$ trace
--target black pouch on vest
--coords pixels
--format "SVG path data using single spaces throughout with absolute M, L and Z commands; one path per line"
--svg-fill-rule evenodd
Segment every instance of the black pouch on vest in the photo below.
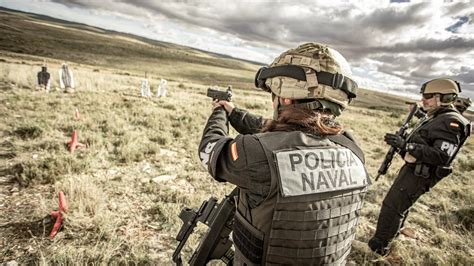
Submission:
M 441 179 L 447 176 L 452 173 L 453 170 L 451 166 L 438 166 L 437 168 L 436 166 L 435 174 L 438 179 Z
M 418 176 L 425 178 L 429 178 L 430 176 L 430 170 L 429 166 L 428 166 L 424 164 L 417 164 L 415 167 L 414 173 L 417 177 Z
M 249 223 L 246 220 L 237 210 L 235 214 L 233 240 L 235 245 L 244 256 L 250 261 L 255 264 L 261 264 L 262 262 L 264 241 L 264 234 Z

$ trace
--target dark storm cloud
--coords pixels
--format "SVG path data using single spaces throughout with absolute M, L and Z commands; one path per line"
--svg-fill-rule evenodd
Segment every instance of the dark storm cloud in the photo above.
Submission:
M 430 56 L 416 55 L 408 55 L 403 54 L 399 55 L 385 55 L 370 57 L 372 59 L 381 62 L 386 62 L 378 67 L 378 70 L 388 74 L 396 72 L 397 73 L 408 73 L 414 71 L 421 71 L 429 73 L 436 71 L 434 70 L 435 64 L 441 61 L 448 62 L 455 62 L 456 60 L 448 58 Z M 406 78 L 410 76 L 405 76 Z
M 403 9 L 391 7 L 387 7 L 374 10 L 373 12 L 367 15 L 362 15 L 356 18 L 359 22 L 361 28 L 365 28 L 368 27 L 372 29 L 380 30 L 387 34 L 388 33 L 397 31 L 405 27 L 417 25 L 426 21 L 429 19 L 429 15 L 421 12 L 427 5 L 426 3 L 421 3 L 419 4 L 411 5 L 410 8 Z
M 412 5 L 408 8 L 402 9 L 394 7 L 388 7 L 377 9 L 368 14 L 364 11 L 354 12 L 355 6 L 348 4 L 336 8 L 318 7 L 313 0 L 294 3 L 282 1 L 274 3 L 270 1 L 248 1 L 237 3 L 225 1 L 210 2 L 204 1 L 147 1 L 143 0 L 131 1 L 115 0 L 97 1 L 75 0 L 52 0 L 54 1 L 69 6 L 116 11 L 116 3 L 119 3 L 141 9 L 145 13 L 158 14 L 181 23 L 213 29 L 217 31 L 237 36 L 242 39 L 251 42 L 265 42 L 285 46 L 293 46 L 297 43 L 309 41 L 317 41 L 330 44 L 337 47 L 342 47 L 348 44 L 366 46 L 379 35 L 398 32 L 404 28 L 421 23 L 429 18 L 420 12 L 427 5 L 423 3 Z
M 461 66 L 459 73 L 452 77 L 466 84 L 474 85 L 474 68 L 467 67 L 463 66 L 462 68 Z
M 468 1 L 464 2 L 459 2 L 448 5 L 444 8 L 444 11 L 445 15 L 449 16 L 453 16 L 457 15 L 461 13 L 467 12 L 471 6 L 471 3 Z
M 444 39 L 427 38 L 414 40 L 409 42 L 397 42 L 381 45 L 370 43 L 365 46 L 360 44 L 356 46 L 352 45 L 343 47 L 344 55 L 350 59 L 356 61 L 369 57 L 371 58 L 376 57 L 376 61 L 384 62 L 390 65 L 393 61 L 383 60 L 386 58 L 393 57 L 397 57 L 398 55 L 407 53 L 421 57 L 430 57 L 434 53 L 441 53 L 447 58 L 457 56 L 464 56 L 473 51 L 474 43 L 474 38 L 469 36 L 452 36 Z M 386 55 L 386 57 L 381 57 L 382 55 Z
M 405 53 L 436 52 L 463 53 L 471 50 L 474 46 L 474 38 L 454 36 L 446 39 L 436 39 L 432 38 L 428 39 L 420 39 L 410 42 L 401 43 L 397 43 L 393 45 L 381 47 L 374 47 L 375 51 L 391 53 Z
M 459 58 L 447 56 L 434 56 L 415 54 L 402 54 L 398 55 L 381 55 L 370 57 L 371 59 L 382 63 L 377 67 L 377 71 L 398 77 L 404 80 L 404 84 L 409 85 L 418 85 L 424 83 L 425 81 L 439 77 L 450 77 L 459 81 L 463 84 L 469 84 L 474 85 L 474 69 L 464 66 Z M 452 67 L 441 67 L 444 65 L 450 66 Z
M 71 7 L 78 7 L 89 8 L 93 9 L 94 8 L 105 8 L 108 6 L 104 3 L 106 3 L 106 1 L 102 2 L 103 1 L 93 1 L 73 0 L 51 0 L 51 2 L 55 2 L 58 3 Z
M 329 44 L 340 51 L 353 65 L 363 67 L 367 59 L 372 60 L 379 72 L 401 78 L 406 85 L 417 85 L 438 75 L 451 75 L 465 83 L 474 84 L 474 69 L 463 66 L 463 58 L 473 58 L 474 34 L 459 34 L 460 30 L 473 23 L 473 10 L 470 2 L 461 2 L 436 5 L 431 2 L 384 4 L 377 8 L 361 6 L 355 2 L 340 2 L 336 7 L 320 1 L 156 1 L 138 0 L 134 1 L 116 0 L 91 1 L 85 0 L 52 0 L 67 6 L 109 11 L 134 16 L 144 16 L 152 19 L 156 17 L 166 18 L 191 28 L 198 27 L 210 29 L 216 32 L 235 36 L 243 40 L 246 45 L 262 47 L 268 45 L 276 49 L 292 47 L 302 42 L 315 41 Z M 427 27 L 422 34 L 417 34 L 418 30 Z M 437 28 L 428 28 L 434 24 Z

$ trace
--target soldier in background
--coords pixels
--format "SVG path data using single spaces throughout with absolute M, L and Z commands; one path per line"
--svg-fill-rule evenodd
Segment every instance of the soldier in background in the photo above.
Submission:
M 470 98 L 466 97 L 459 97 L 455 100 L 454 104 L 455 108 L 462 114 L 471 106 L 472 102 Z
M 421 89 L 423 107 L 427 114 L 426 118 L 421 119 L 409 136 L 405 139 L 395 134 L 389 133 L 385 134 L 385 142 L 399 150 L 405 162 L 382 204 L 375 234 L 368 242 L 369 247 L 375 252 L 381 255 L 389 254 L 389 244 L 399 233 L 411 207 L 421 195 L 427 192 L 441 180 L 452 172 L 451 164 L 459 150 L 470 134 L 470 122 L 465 118 L 454 108 L 453 104 L 460 92 L 460 85 L 453 80 L 443 78 L 429 81 L 424 84 Z
M 47 66 L 44 64 L 41 71 L 37 73 L 37 83 L 38 81 L 37 89 L 40 90 L 44 90 L 45 92 L 49 92 L 50 89 L 51 77 L 50 73 L 47 70 Z
M 234 265 L 286 264 L 299 265 L 344 264 L 350 251 L 362 205 L 370 180 L 365 168 L 363 152 L 335 119 L 355 96 L 357 85 L 351 78 L 350 67 L 342 55 L 327 46 L 315 43 L 307 43 L 283 53 L 267 68 L 260 69 L 256 76 L 256 86 L 272 94 L 274 119 L 266 120 L 237 108 L 225 101 L 214 102 L 213 111 L 206 125 L 199 148 L 200 159 L 213 178 L 220 182 L 229 182 L 239 187 L 240 191 L 234 222 L 233 239 L 235 246 Z M 240 134 L 234 139 L 228 136 L 228 120 Z
M 71 93 L 74 92 L 75 85 L 73 73 L 72 72 L 66 63 L 63 63 L 59 71 L 59 75 L 60 87 L 63 91 L 67 93 Z

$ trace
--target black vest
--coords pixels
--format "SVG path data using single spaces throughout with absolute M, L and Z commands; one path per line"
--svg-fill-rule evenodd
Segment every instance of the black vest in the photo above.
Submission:
M 47 86 L 50 78 L 50 73 L 49 73 L 46 71 L 40 71 L 39 73 L 38 71 L 37 77 L 38 81 L 38 85 L 42 85 Z
M 240 194 L 233 235 L 236 248 L 236 265 L 246 263 L 247 265 L 270 264 L 316 265 L 329 264 L 343 264 L 350 251 L 362 205 L 370 180 L 365 168 L 360 149 L 350 140 L 344 136 L 320 137 L 297 132 L 272 132 L 259 134 L 257 136 L 266 154 L 270 168 L 272 183 L 269 196 L 258 206 L 245 214 L 246 198 L 245 191 Z

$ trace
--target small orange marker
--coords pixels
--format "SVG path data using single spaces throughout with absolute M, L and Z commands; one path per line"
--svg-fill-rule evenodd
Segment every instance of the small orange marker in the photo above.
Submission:
M 72 135 L 71 140 L 72 141 L 68 142 L 69 150 L 72 154 L 77 148 L 81 147 L 84 147 L 85 145 L 81 143 L 78 142 L 78 136 L 77 131 L 73 131 Z
M 50 239 L 53 239 L 56 235 L 60 228 L 64 219 L 63 217 L 63 213 L 66 213 L 68 210 L 68 205 L 64 194 L 61 190 L 59 193 L 59 210 L 57 211 L 52 211 L 50 215 L 51 217 L 56 218 L 53 228 L 50 234 Z

